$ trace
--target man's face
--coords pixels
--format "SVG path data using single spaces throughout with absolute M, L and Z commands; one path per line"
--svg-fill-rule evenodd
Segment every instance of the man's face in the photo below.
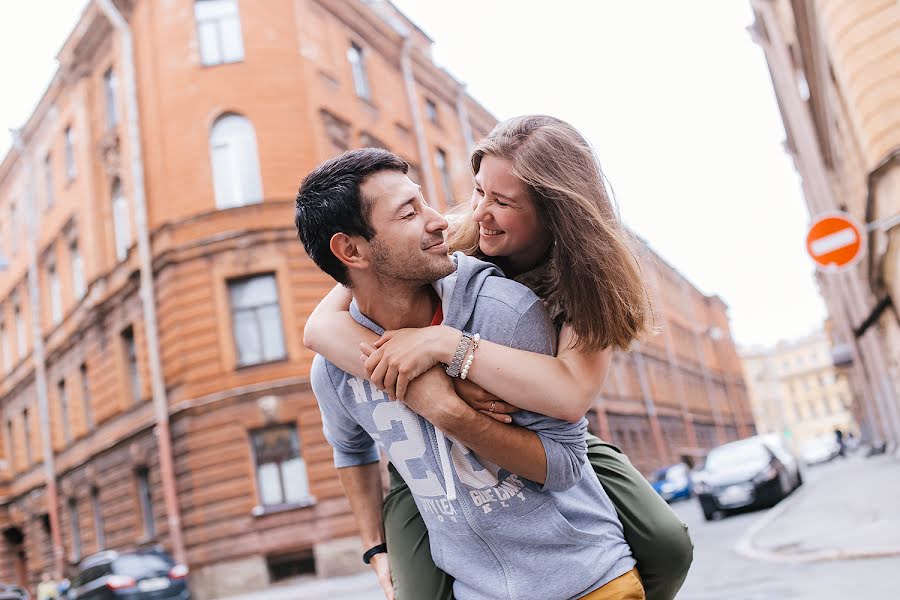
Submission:
M 441 214 L 430 207 L 423 198 L 420 187 L 399 171 L 383 171 L 370 176 L 360 187 L 361 195 L 371 208 L 369 220 L 376 234 L 369 243 L 372 255 L 372 270 L 379 278 L 423 284 L 445 277 L 456 269 L 448 254 L 448 247 L 443 235 L 448 225 Z

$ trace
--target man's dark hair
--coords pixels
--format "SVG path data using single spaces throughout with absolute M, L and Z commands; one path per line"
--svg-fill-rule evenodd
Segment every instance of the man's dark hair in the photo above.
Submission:
M 360 187 L 366 179 L 378 172 L 389 170 L 407 173 L 409 166 L 403 159 L 388 151 L 376 148 L 365 148 L 346 152 L 321 164 L 307 175 L 302 181 L 295 202 L 295 224 L 299 238 L 308 254 L 319 267 L 340 283 L 349 286 L 349 277 L 346 267 L 335 257 L 330 248 L 330 239 L 337 233 L 360 236 L 369 241 L 376 235 L 370 223 L 371 204 L 361 196 Z

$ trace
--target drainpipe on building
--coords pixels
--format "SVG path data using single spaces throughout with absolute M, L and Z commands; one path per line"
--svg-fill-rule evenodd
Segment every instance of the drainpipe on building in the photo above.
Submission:
M 412 40 L 408 35 L 403 38 L 403 43 L 401 51 L 401 66 L 415 135 L 421 164 L 422 173 L 425 180 L 426 200 L 433 205 L 438 197 L 436 190 L 432 169 L 431 154 L 428 150 L 416 88 L 413 70 L 411 53 L 412 49 Z
M 53 552 L 53 570 L 55 578 L 61 578 L 64 570 L 64 552 L 61 535 L 57 481 L 56 476 L 54 451 L 52 441 L 46 375 L 45 352 L 41 322 L 41 299 L 39 283 L 38 256 L 38 238 L 37 213 L 34 176 L 31 158 L 18 130 L 13 130 L 13 143 L 23 162 L 26 184 L 26 208 L 29 260 L 27 277 L 29 299 L 31 310 L 32 339 L 33 343 L 32 359 L 35 372 L 35 383 L 37 396 L 46 491 L 47 510 L 50 524 L 51 541 Z
M 169 409 L 160 356 L 155 301 L 155 290 L 145 191 L 132 33 L 127 22 L 110 0 L 98 0 L 98 5 L 113 26 L 119 33 L 122 46 L 121 66 L 125 93 L 128 146 L 135 204 L 135 220 L 137 232 L 137 245 L 140 268 L 140 288 L 146 336 L 153 402 L 156 418 L 156 434 L 162 486 L 173 555 L 177 562 L 187 564 L 182 534 L 175 479 L 169 420 Z

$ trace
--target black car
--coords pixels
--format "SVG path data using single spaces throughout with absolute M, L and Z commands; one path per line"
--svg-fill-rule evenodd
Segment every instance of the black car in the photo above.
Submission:
M 0 583 L 0 600 L 30 600 L 31 597 L 27 591 L 17 585 L 13 585 Z
M 714 448 L 708 455 L 703 469 L 693 474 L 693 491 L 697 495 L 706 520 L 711 520 L 717 514 L 773 506 L 802 484 L 802 479 L 797 461 L 775 435 L 761 435 L 733 442 Z
M 72 586 L 68 596 L 71 600 L 188 600 L 190 596 L 187 584 L 188 569 L 184 565 L 176 564 L 168 554 L 158 549 L 127 552 L 105 551 L 86 558 L 80 563 L 78 572 L 72 581 Z

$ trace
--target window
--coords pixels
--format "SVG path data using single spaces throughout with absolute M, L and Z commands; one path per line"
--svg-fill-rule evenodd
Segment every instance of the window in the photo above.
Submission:
M 255 132 L 250 120 L 238 115 L 230 114 L 220 117 L 213 125 L 210 136 L 210 148 L 216 206 L 222 209 L 262 202 L 262 190 Z
M 260 502 L 262 506 L 273 506 L 309 502 L 309 489 L 305 462 L 301 455 L 298 437 L 295 425 L 278 425 L 253 432 L 251 436 L 255 460 Z
M 6 441 L 9 470 L 14 472 L 15 464 L 15 446 L 13 434 L 13 425 L 12 420 L 6 420 L 6 429 L 5 433 Z
M 95 530 L 96 546 L 97 551 L 103 550 L 105 547 L 105 539 L 104 524 L 99 496 L 99 490 L 96 488 L 92 488 L 91 493 L 91 500 L 94 523 Z
M 68 499 L 68 510 L 72 536 L 72 559 L 76 562 L 80 560 L 82 555 L 82 543 L 77 502 L 75 498 Z
M 208 66 L 241 61 L 244 56 L 241 28 L 237 0 L 196 0 L 194 6 L 201 60 L 202 64 Z
M 425 108 L 426 116 L 428 120 L 435 124 L 439 124 L 438 117 L 438 109 L 436 103 L 430 99 L 426 99 L 425 104 Z
M 71 180 L 75 178 L 77 174 L 74 150 L 74 138 L 71 126 L 64 129 L 64 140 L 65 156 L 66 174 L 69 180 Z
M 78 301 L 84 296 L 86 289 L 83 258 L 80 252 L 77 242 L 73 242 L 70 246 L 70 256 L 71 266 L 72 284 L 73 294 Z
M 61 291 L 59 277 L 55 265 L 51 263 L 48 267 L 48 282 L 50 297 L 51 316 L 53 324 L 59 323 L 62 319 L 62 310 Z
M 446 154 L 442 149 L 437 149 L 435 157 L 439 172 L 440 172 L 446 200 L 448 206 L 454 204 L 455 200 L 451 178 Z
M 228 282 L 235 342 L 237 348 L 239 365 L 251 365 L 285 358 L 285 349 L 275 276 L 270 274 Z
M 57 395 L 60 411 L 60 416 L 65 443 L 68 444 L 72 441 L 72 433 L 69 418 L 69 406 L 65 383 L 65 379 L 60 379 L 57 385 Z
M 347 52 L 347 58 L 351 65 L 353 81 L 355 90 L 358 97 L 368 100 L 371 99 L 368 78 L 364 62 L 364 57 L 362 48 L 353 42 Z
M 28 408 L 24 408 L 23 413 L 24 443 L 26 452 L 26 466 L 31 466 L 33 459 L 31 444 L 30 440 L 31 436 L 30 414 Z
M 136 475 L 138 487 L 138 492 L 141 512 L 143 517 L 144 531 L 145 535 L 150 538 L 155 537 L 156 533 L 152 502 L 151 491 L 149 480 L 149 472 L 147 468 L 141 468 L 136 471 Z
M 54 183 L 52 165 L 52 157 L 49 152 L 45 157 L 43 166 L 45 183 L 45 205 L 46 209 L 50 209 L 54 205 L 55 201 Z
M 81 388 L 82 401 L 85 418 L 85 423 L 88 428 L 92 428 L 94 424 L 91 403 L 91 399 L 88 374 L 86 363 L 82 363 L 79 368 Z
M 129 382 L 133 402 L 138 403 L 141 399 L 141 385 L 136 352 L 136 346 L 133 327 L 129 326 L 121 334 L 122 346 L 126 363 Z
M 2 351 L 3 369 L 5 373 L 9 372 L 12 366 L 11 350 L 9 344 L 9 339 L 7 333 L 5 321 L 0 324 L 0 351 Z
M 119 119 L 117 103 L 117 95 L 118 85 L 116 75 L 111 67 L 104 73 L 103 82 L 105 105 L 105 111 L 106 125 L 108 129 L 113 129 L 118 123 Z
M 10 204 L 9 210 L 10 232 L 10 250 L 11 254 L 16 254 L 18 250 L 18 240 L 20 232 L 20 225 L 18 222 L 17 204 L 14 202 Z
M 128 202 L 123 192 L 121 182 L 117 179 L 113 182 L 112 193 L 112 201 L 114 232 L 116 256 L 119 261 L 124 260 L 127 256 L 131 240 L 130 220 L 129 215 Z
M 17 343 L 18 359 L 22 360 L 25 356 L 27 352 L 27 341 L 25 324 L 21 314 L 21 309 L 18 301 L 14 306 L 14 317 L 16 332 Z

